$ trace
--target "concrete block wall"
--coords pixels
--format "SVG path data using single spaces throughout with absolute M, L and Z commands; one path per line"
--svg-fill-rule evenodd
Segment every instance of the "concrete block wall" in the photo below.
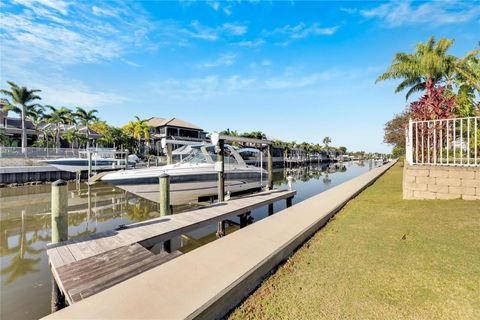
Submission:
M 403 174 L 403 199 L 453 199 L 476 200 L 480 200 L 480 167 L 464 167 L 442 166 L 418 165 L 409 165 L 405 162 Z

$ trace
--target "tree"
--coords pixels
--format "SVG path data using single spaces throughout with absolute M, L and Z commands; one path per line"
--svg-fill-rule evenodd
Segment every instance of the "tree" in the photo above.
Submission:
M 44 119 L 54 127 L 55 135 L 55 140 L 56 148 L 60 148 L 61 125 L 67 123 L 69 116 L 70 113 L 71 115 L 71 110 L 65 107 L 56 108 L 52 106 L 48 105 L 44 106 L 49 109 L 50 113 L 46 115 L 45 115 Z
M 74 148 L 74 144 L 76 144 L 78 147 L 78 142 L 81 138 L 80 137 L 82 136 L 79 132 L 77 128 L 70 128 L 70 129 L 64 132 L 63 134 L 63 138 L 68 141 L 72 149 Z
M 395 93 L 408 89 L 406 96 L 407 101 L 411 94 L 426 90 L 426 95 L 430 96 L 432 90 L 436 84 L 444 83 L 448 85 L 455 79 L 463 79 L 470 82 L 474 87 L 479 88 L 478 79 L 473 71 L 468 64 L 452 55 L 448 55 L 447 52 L 454 42 L 454 40 L 443 38 L 437 42 L 433 36 L 428 39 L 426 43 L 418 43 L 414 52 L 411 54 L 401 52 L 395 54 L 392 64 L 385 73 L 381 74 L 376 80 L 376 82 L 383 81 L 389 79 L 400 79 L 404 80 L 397 86 Z
M 146 122 L 146 120 L 142 120 L 137 116 L 135 116 L 136 121 L 131 121 L 126 125 L 122 127 L 122 129 L 127 135 L 132 137 L 133 139 L 137 141 L 137 150 L 140 150 L 141 141 L 144 140 L 146 141 L 147 145 L 149 145 L 150 135 L 150 128 Z
M 339 150 L 342 154 L 346 154 L 347 152 L 347 148 L 343 146 L 341 146 L 338 148 Z
M 391 120 L 386 123 L 384 129 L 384 142 L 393 146 L 394 150 L 398 153 L 405 154 L 405 130 L 407 126 L 410 117 L 410 113 L 407 111 L 405 111 L 399 114 L 398 114 Z
M 21 115 L 22 137 L 21 142 L 22 152 L 25 152 L 27 145 L 26 123 L 26 118 L 28 110 L 39 105 L 33 102 L 36 100 L 42 100 L 36 93 L 42 90 L 33 89 L 29 90 L 24 86 L 20 87 L 12 81 L 7 81 L 8 85 L 10 86 L 10 90 L 0 89 L 0 93 L 1 93 L 8 97 L 12 100 L 11 102 L 7 100 L 11 110 Z
M 425 94 L 417 101 L 412 102 L 410 105 L 410 111 L 411 117 L 415 120 L 447 119 L 453 116 L 455 111 L 455 95 L 447 95 L 445 92 L 445 87 L 441 86 L 438 86 L 431 89 L 430 95 Z
M 327 138 L 326 136 L 323 140 L 323 144 L 324 142 L 325 147 L 327 150 L 328 152 L 329 147 L 330 142 L 331 144 L 331 138 L 327 136 Z
M 95 113 L 98 113 L 98 110 L 94 109 L 87 111 L 81 107 L 77 107 L 76 113 L 75 113 L 79 123 L 85 126 L 86 130 L 87 146 L 88 149 L 90 142 L 90 124 L 94 122 L 99 120 Z
M 128 147 L 131 143 L 131 139 L 119 128 L 113 126 L 109 126 L 105 121 L 97 121 L 91 125 L 92 130 L 102 135 L 102 138 L 98 140 L 102 145 L 107 146 L 121 146 Z

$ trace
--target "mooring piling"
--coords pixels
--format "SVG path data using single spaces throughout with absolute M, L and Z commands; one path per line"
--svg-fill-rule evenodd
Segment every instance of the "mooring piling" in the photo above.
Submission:
M 159 198 L 160 208 L 160 216 L 163 216 L 170 215 L 170 177 L 167 173 L 162 173 L 159 177 L 160 199 Z
M 267 163 L 268 177 L 268 181 L 267 190 L 269 190 L 273 189 L 273 155 L 272 157 L 273 148 L 272 144 L 269 144 L 267 148 Z
M 67 182 L 63 180 L 58 180 L 52 183 L 51 194 L 51 244 L 68 240 L 68 189 Z M 54 279 L 52 279 L 51 311 L 54 312 L 64 307 L 65 301 L 64 297 L 61 293 L 59 288 Z
M 51 242 L 54 243 L 65 241 L 68 239 L 68 197 L 67 182 L 63 180 L 58 180 L 52 183 L 51 196 L 51 224 L 52 228 L 51 237 Z
M 170 195 L 170 177 L 167 173 L 162 173 L 159 177 L 160 196 L 159 203 L 160 209 L 159 207 L 160 216 L 167 216 L 171 214 Z M 163 249 L 167 252 L 171 252 L 171 240 L 167 240 L 163 242 Z

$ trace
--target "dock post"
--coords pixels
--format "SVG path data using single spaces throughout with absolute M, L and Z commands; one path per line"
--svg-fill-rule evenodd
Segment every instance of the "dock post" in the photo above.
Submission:
M 58 180 L 52 183 L 51 194 L 51 243 L 56 243 L 68 240 L 68 191 L 67 182 L 63 180 Z M 54 278 L 52 280 L 51 313 L 57 311 L 65 306 L 65 299 L 60 290 Z
M 92 175 L 92 154 L 90 150 L 87 151 L 88 157 L 88 176 L 87 180 L 90 180 L 90 178 Z
M 51 242 L 56 243 L 66 241 L 68 237 L 68 203 L 67 182 L 63 180 L 58 180 L 52 183 L 51 198 L 51 227 L 52 225 Z
M 267 150 L 267 158 L 268 180 L 267 190 L 272 190 L 273 188 L 273 164 L 272 151 L 273 147 L 272 144 L 269 144 Z
M 160 216 L 163 216 L 170 215 L 170 177 L 167 173 L 163 173 L 159 175 L 160 197 Z
M 216 169 L 218 177 L 218 202 L 224 202 L 224 193 L 225 195 L 224 188 L 224 140 L 218 140 L 217 156 Z M 223 237 L 225 234 L 225 221 L 219 221 L 217 228 L 217 237 Z
M 172 146 L 171 144 L 167 144 L 166 148 L 167 154 L 167 164 L 173 164 Z
M 290 197 L 286 199 L 286 206 L 287 208 L 292 206 L 292 203 L 293 197 Z
M 224 141 L 220 139 L 219 144 L 219 150 L 217 153 L 217 161 L 216 166 L 217 164 L 218 182 L 218 201 L 223 203 L 224 199 Z
M 126 150 L 124 155 L 125 157 L 125 170 L 128 170 L 128 160 L 129 152 L 130 151 Z
M 250 212 L 247 212 L 241 215 L 240 216 L 240 228 L 243 228 L 247 226 L 248 225 L 248 221 L 250 214 Z
M 160 216 L 166 216 L 171 214 L 170 197 L 170 177 L 167 173 L 163 173 L 159 175 L 160 197 Z M 167 240 L 163 242 L 163 249 L 167 252 L 171 252 L 171 240 Z
M 268 206 L 268 213 L 269 217 L 271 215 L 273 215 L 274 211 L 273 203 L 270 203 Z

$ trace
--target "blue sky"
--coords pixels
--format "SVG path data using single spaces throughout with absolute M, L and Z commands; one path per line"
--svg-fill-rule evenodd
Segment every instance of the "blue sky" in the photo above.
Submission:
M 475 47 L 480 40 L 480 5 L 479 1 L 397 2 L 383 2 L 225 1 L 131 2 L 111 1 L 16 0 L 0 2 L 0 82 L 4 89 L 6 80 L 42 90 L 43 103 L 59 106 L 97 108 L 101 118 L 115 125 L 122 125 L 135 116 L 179 117 L 212 131 L 228 128 L 241 131 L 262 130 L 272 138 L 319 143 L 326 136 L 331 136 L 334 145 L 342 145 L 351 150 L 389 151 L 390 147 L 382 143 L 384 123 L 406 106 L 404 94 L 393 94 L 395 82 L 374 83 L 376 77 L 390 64 L 393 54 L 398 51 L 412 51 L 417 42 L 424 41 L 430 36 L 455 38 L 452 54 L 463 55 Z

